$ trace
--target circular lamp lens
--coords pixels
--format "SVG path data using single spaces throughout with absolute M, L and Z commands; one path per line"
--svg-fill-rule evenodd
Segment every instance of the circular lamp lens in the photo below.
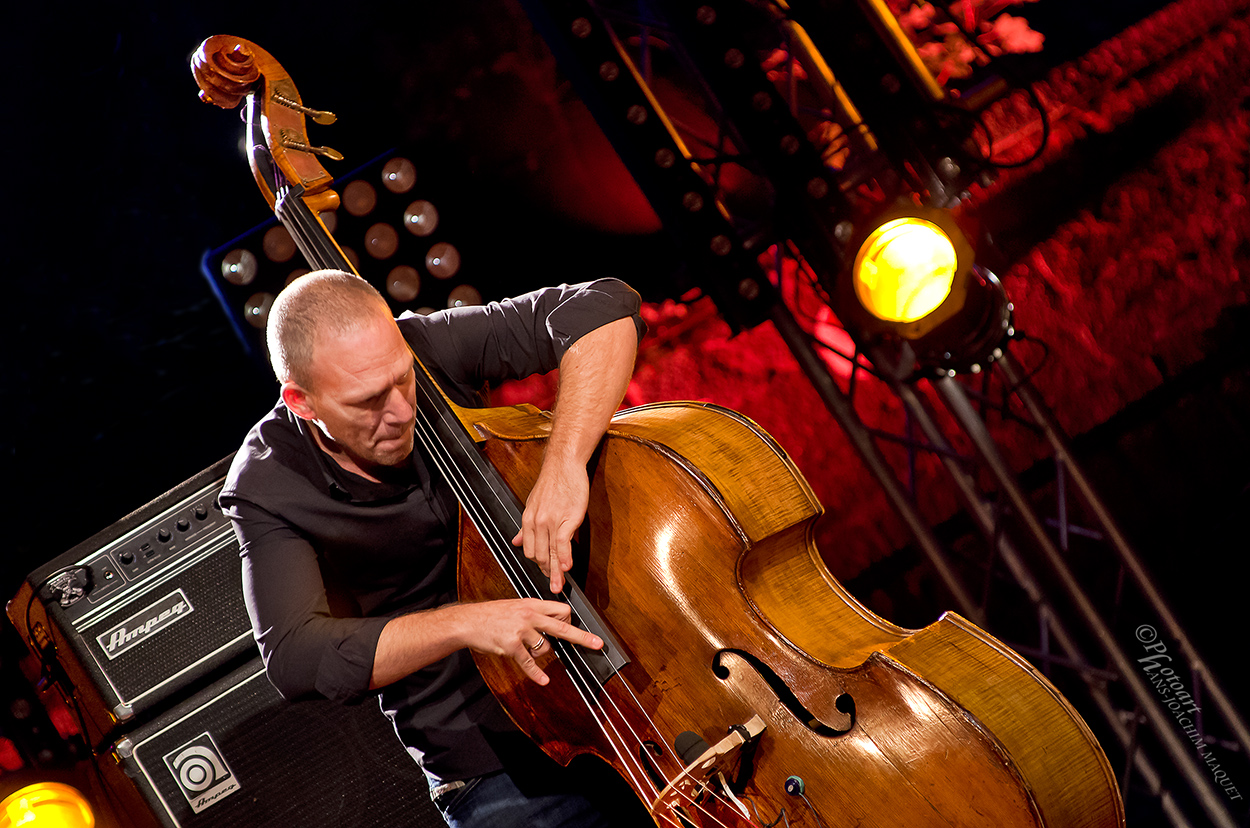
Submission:
M 222 276 L 230 283 L 239 286 L 250 284 L 256 277 L 259 264 L 254 254 L 245 249 L 235 249 L 230 251 L 222 258 L 221 267 Z
M 420 290 L 420 276 L 416 268 L 406 265 L 401 265 L 392 269 L 388 275 L 386 287 L 389 294 L 399 302 L 411 302 L 416 298 Z
M 373 210 L 377 203 L 377 194 L 375 188 L 367 182 L 362 180 L 356 180 L 347 184 L 343 191 L 341 202 L 344 208 L 352 215 L 358 217 L 365 216 Z
M 15 828 L 19 826 L 69 828 L 92 828 L 95 824 L 93 813 L 84 796 L 73 787 L 59 783 L 48 782 L 29 785 L 7 796 L 0 804 L 0 828 Z
M 474 305 L 479 305 L 483 302 L 480 292 L 474 287 L 470 285 L 459 285 L 450 291 L 448 298 L 448 307 L 453 308 Z
M 876 317 L 891 322 L 913 322 L 931 313 L 950 295 L 957 268 L 957 255 L 951 239 L 936 225 L 921 218 L 907 217 L 887 222 L 873 232 L 862 245 L 853 269 L 853 282 L 856 295 L 863 306 Z
M 380 222 L 373 225 L 365 232 L 365 249 L 371 257 L 378 259 L 386 259 L 392 256 L 397 250 L 399 238 L 397 232 L 389 223 Z
M 460 254 L 454 246 L 448 243 L 441 242 L 432 246 L 428 252 L 425 261 L 426 267 L 430 274 L 439 279 L 446 279 L 456 274 L 460 265 Z
M 382 170 L 382 182 L 385 188 L 393 193 L 405 193 L 412 189 L 416 182 L 417 172 L 413 163 L 406 158 L 398 157 L 387 161 Z
M 404 216 L 404 225 L 409 232 L 419 237 L 428 236 L 438 227 L 439 217 L 438 211 L 431 202 L 424 200 L 418 200 L 411 203 L 406 210 Z
M 272 293 L 262 292 L 253 295 L 247 300 L 244 306 L 244 316 L 248 323 L 257 329 L 264 330 L 267 322 L 267 318 L 275 297 Z
M 295 242 L 285 226 L 278 225 L 267 230 L 263 237 L 262 247 L 267 258 L 275 262 L 288 262 L 294 255 L 297 248 Z

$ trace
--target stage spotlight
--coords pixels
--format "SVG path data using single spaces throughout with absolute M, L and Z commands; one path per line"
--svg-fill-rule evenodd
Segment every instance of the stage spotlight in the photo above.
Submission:
M 249 297 L 244 306 L 244 317 L 250 325 L 259 330 L 265 330 L 268 314 L 275 298 L 273 294 L 266 292 L 259 292 Z
M 257 259 L 253 253 L 245 249 L 233 249 L 222 258 L 220 269 L 223 277 L 232 285 L 243 286 L 250 284 L 254 279 L 257 273 Z
M 74 788 L 60 783 L 48 782 L 33 784 L 17 790 L 0 802 L 0 828 L 76 828 L 93 828 L 95 821 L 93 813 L 85 797 Z
M 476 249 L 479 232 L 455 217 L 470 212 L 470 205 L 454 169 L 435 165 L 419 173 L 410 157 L 382 156 L 339 182 L 340 209 L 318 213 L 319 220 L 337 240 L 338 248 L 360 275 L 378 288 L 396 314 L 481 303 L 517 290 L 512 283 L 483 272 L 482 256 L 465 257 L 466 244 Z M 264 351 L 263 333 L 273 296 L 310 269 L 292 233 L 275 219 L 204 254 L 202 267 L 238 335 L 249 351 L 258 356 Z M 466 283 L 474 285 L 453 295 L 452 291 Z
M 853 282 L 857 298 L 870 313 L 885 321 L 904 323 L 915 322 L 933 312 L 950 294 L 957 267 L 957 254 L 951 239 L 935 224 L 915 216 L 890 221 L 878 227 L 861 246 L 853 267 Z
M 297 247 L 287 228 L 281 225 L 277 225 L 266 230 L 262 242 L 262 248 L 267 258 L 271 261 L 279 263 L 284 263 L 291 260 L 297 251 Z
M 392 193 L 405 193 L 412 189 L 416 182 L 417 173 L 415 166 L 409 159 L 401 157 L 395 157 L 386 162 L 382 170 L 382 183 Z
M 388 274 L 386 288 L 388 293 L 397 301 L 406 303 L 414 300 L 420 292 L 420 275 L 414 267 L 407 265 L 401 265 L 392 269 Z
M 417 236 L 427 236 L 434 232 L 438 225 L 439 217 L 438 211 L 431 202 L 424 200 L 418 200 L 411 203 L 406 210 L 404 216 L 404 224 L 408 231 Z
M 432 246 L 426 256 L 425 261 L 426 267 L 430 274 L 439 279 L 446 279 L 456 274 L 460 265 L 460 255 L 456 247 L 450 243 L 440 242 Z
M 362 217 L 373 211 L 377 204 L 377 193 L 374 187 L 367 182 L 359 179 L 350 182 L 342 189 L 341 202 L 344 208 L 353 216 Z
M 976 264 L 974 249 L 949 211 L 908 205 L 895 208 L 876 217 L 858 237 L 857 253 L 851 266 L 834 287 L 834 311 L 864 349 L 893 351 L 899 367 L 946 372 L 980 371 L 982 363 L 996 359 L 1010 331 L 1011 306 L 996 275 Z
M 387 259 L 394 255 L 399 245 L 399 238 L 396 230 L 389 223 L 379 222 L 367 229 L 365 236 L 365 249 L 373 258 L 381 260 Z
M 483 302 L 481 294 L 473 285 L 463 284 L 452 289 L 449 294 L 448 299 L 448 307 L 453 308 L 474 305 L 479 305 Z

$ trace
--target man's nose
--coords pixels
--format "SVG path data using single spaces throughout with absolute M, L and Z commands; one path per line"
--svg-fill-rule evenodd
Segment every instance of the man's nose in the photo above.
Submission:
M 408 400 L 407 396 L 401 388 L 397 386 L 392 388 L 387 400 L 384 410 L 384 417 L 388 424 L 403 424 L 412 419 L 414 412 L 414 405 Z

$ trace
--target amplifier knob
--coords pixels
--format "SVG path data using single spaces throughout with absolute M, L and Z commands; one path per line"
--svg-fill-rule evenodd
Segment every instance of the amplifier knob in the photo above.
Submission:
M 208 514 L 208 509 L 203 505 L 197 505 L 194 510 L 194 517 L 198 520 L 203 520 L 207 518 Z
M 185 518 L 180 518 L 176 523 L 176 528 L 180 531 L 187 531 L 190 527 L 190 522 Z
M 157 531 L 157 538 L 159 541 L 164 543 L 170 541 L 172 534 L 168 528 L 162 527 Z
M 134 552 L 127 550 L 120 553 L 118 557 L 121 562 L 125 565 L 129 565 L 133 563 L 135 559 Z

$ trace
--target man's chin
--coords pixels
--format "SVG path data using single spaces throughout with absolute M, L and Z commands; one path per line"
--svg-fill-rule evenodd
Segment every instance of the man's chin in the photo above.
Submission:
M 398 466 L 409 458 L 413 450 L 413 441 L 408 439 L 403 441 L 386 441 L 375 447 L 372 459 L 375 464 L 386 466 Z

